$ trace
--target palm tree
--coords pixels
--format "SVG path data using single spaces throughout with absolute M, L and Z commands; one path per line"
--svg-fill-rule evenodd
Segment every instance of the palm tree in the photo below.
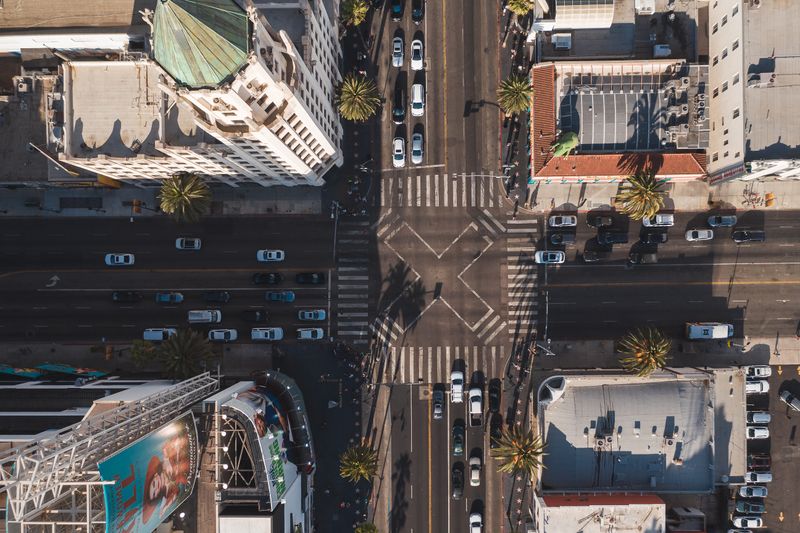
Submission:
M 558 139 L 553 145 L 554 157 L 566 157 L 579 145 L 579 137 L 575 132 L 567 131 L 561 134 Z
M 653 173 L 640 173 L 627 178 L 615 200 L 621 204 L 621 212 L 629 215 L 631 219 L 638 220 L 647 217 L 653 217 L 664 205 L 664 199 L 666 192 L 662 189 L 667 180 L 657 179 Z
M 342 23 L 346 26 L 359 26 L 366 18 L 369 8 L 369 6 L 366 0 L 342 0 L 340 8 L 340 15 Z
M 181 172 L 174 175 L 170 178 L 163 181 L 159 195 L 160 205 L 162 211 L 173 216 L 177 222 L 196 222 L 207 210 L 211 201 L 211 193 L 207 184 L 197 175 L 185 172 Z
M 347 120 L 358 122 L 363 122 L 370 118 L 376 113 L 380 100 L 376 86 L 373 80 L 369 79 L 363 75 L 355 73 L 349 73 L 345 77 L 338 91 L 338 108 L 341 116 Z
M 515 16 L 519 17 L 527 15 L 533 8 L 533 0 L 508 0 L 506 6 L 508 10 L 512 12 Z
M 356 533 L 378 533 L 378 529 L 376 525 L 368 522 L 365 522 L 358 525 L 354 531 Z
M 349 447 L 340 457 L 340 475 L 345 479 L 355 483 L 362 479 L 369 480 L 374 477 L 377 471 L 377 452 L 363 443 Z
M 510 429 L 504 429 L 497 441 L 497 447 L 491 451 L 491 455 L 501 463 L 498 468 L 499 472 L 512 473 L 525 472 L 532 480 L 543 463 L 541 461 L 544 454 L 544 443 L 539 435 L 534 435 L 533 430 L 528 430 L 525 434 L 515 426 Z
M 649 327 L 629 332 L 618 343 L 617 350 L 621 353 L 620 362 L 625 370 L 641 376 L 648 376 L 654 371 L 665 366 L 667 356 L 671 349 L 671 341 L 658 329 Z
M 214 357 L 214 352 L 208 340 L 199 332 L 189 329 L 184 329 L 171 336 L 161 344 L 158 350 L 157 358 L 163 366 L 166 373 L 172 378 L 185 378 L 199 373 L 202 363 Z
M 532 88 L 530 81 L 528 77 L 513 74 L 507 79 L 503 80 L 497 90 L 497 95 L 501 109 L 507 114 L 512 114 L 521 112 L 529 108 L 531 104 Z

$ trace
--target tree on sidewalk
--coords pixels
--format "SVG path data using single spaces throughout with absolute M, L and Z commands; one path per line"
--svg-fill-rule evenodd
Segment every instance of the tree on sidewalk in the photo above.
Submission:
M 200 333 L 190 329 L 183 329 L 171 336 L 158 347 L 155 359 L 161 364 L 166 374 L 173 378 L 186 378 L 198 374 L 204 363 L 214 358 L 213 348 L 207 338 Z
M 354 483 L 363 479 L 369 481 L 374 477 L 377 471 L 377 451 L 363 443 L 352 446 L 343 452 L 340 457 L 340 476 L 345 479 Z
M 161 210 L 170 215 L 178 222 L 197 222 L 202 215 L 206 213 L 211 202 L 211 192 L 204 180 L 195 174 L 184 172 L 180 172 L 162 182 L 159 198 Z
M 579 137 L 575 132 L 569 131 L 564 131 L 559 137 L 552 147 L 554 157 L 568 157 L 574 149 L 579 145 Z
M 155 358 L 157 354 L 157 350 L 154 344 L 151 342 L 140 339 L 137 339 L 132 342 L 130 347 L 132 360 L 137 367 L 141 367 L 145 366 Z
M 627 333 L 618 343 L 617 351 L 621 353 L 620 362 L 625 370 L 643 377 L 647 376 L 656 370 L 663 368 L 666 364 L 666 359 L 671 349 L 672 343 L 660 330 L 648 327 Z
M 342 83 L 339 87 L 337 93 L 337 103 L 339 112 L 344 119 L 356 122 L 363 122 L 371 118 L 375 114 L 380 103 L 378 92 L 374 81 L 361 74 L 351 72 L 345 76 Z
M 542 458 L 544 454 L 544 444 L 540 436 L 534 434 L 533 430 L 523 432 L 514 426 L 509 429 L 504 429 L 500 436 L 496 441 L 497 447 L 491 451 L 491 456 L 499 462 L 498 471 L 513 474 L 520 472 L 526 473 L 533 480 L 542 464 Z
M 497 90 L 499 104 L 504 113 L 509 114 L 513 114 L 522 112 L 530 108 L 533 89 L 531 85 L 530 80 L 527 76 L 520 76 L 516 74 L 512 74 L 509 78 L 503 80 Z
M 365 522 L 358 525 L 355 529 L 355 533 L 378 533 L 378 529 L 376 525 L 368 522 Z
M 616 200 L 621 206 L 619 211 L 629 215 L 632 220 L 639 220 L 646 217 L 653 217 L 664 205 L 664 200 L 666 193 L 663 189 L 666 180 L 656 178 L 653 173 L 639 173 L 628 178 L 617 195 Z
M 342 0 L 340 7 L 340 17 L 343 25 L 348 26 L 359 26 L 367 17 L 369 6 L 366 0 Z

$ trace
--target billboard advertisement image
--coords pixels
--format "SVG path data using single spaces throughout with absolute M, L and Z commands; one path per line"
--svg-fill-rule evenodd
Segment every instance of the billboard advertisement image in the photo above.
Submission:
M 186 413 L 99 463 L 99 472 L 103 481 L 114 481 L 114 485 L 105 485 L 104 492 L 107 522 L 106 533 L 150 533 L 190 496 L 198 470 L 198 449 L 197 430 L 192 413 Z

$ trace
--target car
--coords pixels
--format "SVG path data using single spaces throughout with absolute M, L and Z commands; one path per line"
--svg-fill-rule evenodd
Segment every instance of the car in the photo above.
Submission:
M 264 328 L 255 328 L 251 329 L 251 340 L 256 341 L 273 341 L 282 340 L 284 337 L 283 329 L 279 327 L 268 327 Z
M 611 231 L 600 231 L 597 236 L 596 239 L 599 244 L 603 245 L 624 244 L 628 242 L 628 237 L 627 233 Z
M 451 482 L 452 490 L 451 495 L 454 500 L 459 500 L 463 496 L 464 482 L 464 472 L 460 462 L 453 465 L 451 472 Z
M 734 333 L 734 326 L 731 324 L 712 322 L 692 322 L 685 324 L 685 330 L 687 339 L 692 340 L 704 340 L 725 339 L 733 337 Z
M 610 259 L 611 255 L 608 251 L 602 250 L 585 250 L 582 255 L 582 258 L 585 263 L 591 263 L 604 261 Z
M 658 213 L 653 217 L 645 217 L 641 220 L 644 227 L 670 227 L 674 225 L 674 215 L 667 213 Z
M 177 329 L 173 328 L 149 328 L 144 330 L 143 335 L 143 340 L 147 341 L 156 342 L 161 342 L 166 340 L 170 337 L 177 334 Z
M 411 69 L 414 71 L 420 71 L 424 69 L 424 50 L 422 41 L 420 39 L 416 39 L 412 41 L 411 48 Z
M 184 296 L 179 292 L 157 292 L 155 296 L 155 302 L 159 304 L 178 304 L 184 301 Z
M 324 273 L 318 272 L 305 272 L 303 273 L 298 273 L 295 277 L 296 283 L 301 284 L 311 284 L 315 285 L 324 284 L 326 280 Z
M 766 486 L 750 485 L 752 486 L 743 486 L 739 488 L 739 495 L 743 497 L 750 498 L 766 498 L 768 495 L 768 490 Z
M 214 309 L 201 309 L 199 310 L 190 310 L 187 314 L 187 319 L 190 324 L 211 323 L 220 323 L 222 320 L 222 315 L 221 311 Z
M 772 481 L 772 476 L 771 472 L 763 472 L 747 471 L 744 476 L 745 483 L 768 483 Z
M 424 13 L 425 0 L 412 0 L 412 7 L 411 14 L 412 20 L 415 25 L 419 25 L 423 19 Z
M 500 439 L 502 435 L 502 416 L 499 414 L 493 414 L 490 419 L 490 449 L 496 449 L 499 445 Z
M 451 391 L 451 401 L 454 403 L 462 403 L 463 401 L 464 373 L 459 370 L 453 370 L 450 375 Z
M 567 233 L 557 232 L 550 235 L 550 240 L 551 244 L 556 245 L 574 245 L 576 241 L 576 235 L 573 233 Z
M 403 64 L 404 56 L 404 48 L 403 39 L 398 36 L 393 39 L 392 44 L 392 67 L 402 68 Z
M 633 264 L 656 264 L 658 261 L 658 257 L 656 253 L 650 252 L 631 252 L 628 257 L 628 263 Z
M 326 314 L 325 310 L 319 309 L 312 310 L 302 310 L 298 311 L 298 319 L 302 321 L 322 321 L 326 319 Z
M 743 501 L 738 501 L 735 508 L 737 512 L 741 513 L 754 514 L 756 515 L 765 513 L 765 506 L 762 504 L 754 503 Z
M 796 411 L 800 411 L 800 399 L 797 398 L 788 391 L 784 390 L 779 393 L 779 399 L 788 405 L 791 409 Z
M 477 387 L 471 387 L 468 394 L 470 421 L 470 426 L 475 427 L 480 426 L 482 423 L 483 408 L 482 401 L 482 390 Z
M 403 139 L 399 137 L 393 139 L 392 147 L 393 147 L 392 163 L 394 168 L 401 168 L 405 166 L 405 143 Z
M 732 227 L 736 225 L 737 221 L 737 217 L 734 215 L 711 215 L 707 220 L 708 225 L 713 228 L 720 227 Z
M 201 250 L 201 239 L 197 238 L 177 238 L 175 242 L 176 249 L 181 250 Z
M 134 264 L 135 260 L 134 254 L 128 253 L 109 253 L 105 255 L 105 264 L 108 266 L 130 266 Z
M 764 527 L 763 521 L 760 517 L 752 516 L 736 516 L 733 520 L 733 524 L 735 527 L 746 528 L 760 528 Z
M 668 236 L 666 232 L 658 232 L 648 231 L 641 235 L 640 240 L 641 243 L 650 245 L 655 244 L 665 244 L 668 240 Z
M 244 310 L 240 313 L 240 316 L 244 321 L 258 323 L 265 322 L 267 318 L 267 312 L 264 310 L 248 309 Z
M 119 303 L 135 303 L 142 300 L 142 296 L 139 292 L 135 291 L 112 291 L 112 301 Z
M 756 471 L 769 471 L 771 467 L 771 459 L 769 454 L 749 454 L 747 458 L 747 470 Z
M 237 330 L 233 329 L 211 329 L 208 334 L 208 340 L 214 342 L 231 342 L 237 340 L 238 336 Z
M 756 426 L 748 426 L 746 429 L 746 438 L 752 440 L 765 439 L 769 439 L 769 432 L 768 428 L 764 427 Z
M 463 456 L 464 452 L 464 426 L 458 422 L 453 425 L 452 432 L 452 456 Z
M 406 109 L 405 90 L 405 86 L 402 84 L 398 81 L 395 87 L 394 96 L 394 101 L 392 111 L 392 117 L 393 123 L 399 125 L 404 123 L 405 119 Z
M 606 215 L 587 215 L 587 225 L 591 227 L 597 228 L 601 228 L 613 226 L 613 217 Z
M 279 262 L 284 260 L 285 254 L 283 250 L 276 250 L 265 249 L 257 251 L 256 258 L 258 262 Z
M 320 340 L 324 338 L 324 332 L 322 328 L 297 328 L 297 340 Z
M 474 455 L 469 459 L 470 479 L 470 486 L 477 487 L 475 486 L 480 486 L 480 478 L 481 468 L 482 464 L 481 457 Z
M 501 387 L 501 383 L 500 379 L 493 379 L 489 381 L 488 394 L 489 413 L 499 413 L 501 401 L 501 396 L 502 392 Z
M 703 241 L 712 240 L 714 236 L 713 230 L 709 229 L 694 229 L 692 230 L 688 230 L 685 235 L 685 239 L 690 242 L 699 241 Z
M 279 302 L 290 303 L 295 301 L 296 297 L 295 293 L 292 291 L 269 291 L 265 293 L 265 300 L 273 302 Z
M 433 400 L 433 418 L 437 420 L 443 418 L 444 404 L 444 392 L 441 388 L 437 388 L 433 390 L 432 398 Z
M 745 366 L 744 369 L 747 379 L 760 378 L 769 378 L 772 374 L 771 367 L 768 365 L 752 365 L 750 366 Z
M 748 242 L 764 242 L 766 238 L 765 232 L 760 230 L 736 230 L 731 233 L 731 237 L 734 242 L 738 244 Z
M 577 216 L 571 215 L 554 215 L 549 217 L 548 225 L 553 228 L 562 227 L 575 227 L 577 224 Z
M 759 411 L 755 411 L 751 412 L 747 412 L 746 419 L 748 424 L 757 424 L 761 425 L 764 424 L 768 424 L 771 420 L 771 416 L 769 412 Z
M 424 115 L 425 107 L 425 92 L 424 85 L 418 83 L 412 85 L 411 96 L 411 116 L 420 117 Z
M 769 385 L 768 381 L 764 380 L 747 380 L 745 383 L 745 390 L 746 394 L 758 394 L 767 393 L 769 390 Z
M 283 276 L 279 273 L 273 272 L 268 273 L 257 273 L 253 274 L 252 279 L 252 283 L 258 285 L 266 284 L 269 285 L 275 285 L 281 283 L 283 280 Z
M 483 527 L 482 514 L 478 512 L 472 512 L 469 517 L 469 524 L 470 528 L 469 533 L 482 533 Z
M 221 303 L 227 303 L 230 299 L 230 293 L 226 291 L 210 291 L 203 293 L 203 297 L 204 301 L 208 302 Z
M 421 164 L 423 160 L 424 149 L 423 146 L 423 134 L 418 132 L 412 135 L 411 148 L 411 162 L 416 165 Z
M 391 16 L 392 20 L 396 22 L 401 20 L 403 11 L 403 0 L 391 0 Z
M 566 254 L 562 251 L 548 251 L 544 250 L 542 251 L 537 251 L 534 256 L 536 264 L 561 264 L 565 262 Z

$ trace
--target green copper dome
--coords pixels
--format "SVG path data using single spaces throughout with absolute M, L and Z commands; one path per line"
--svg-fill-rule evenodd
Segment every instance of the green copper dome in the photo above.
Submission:
M 215 87 L 234 75 L 246 63 L 249 46 L 249 21 L 245 12 L 231 0 L 158 0 L 154 14 L 153 31 L 154 59 L 180 84 L 192 88 Z

